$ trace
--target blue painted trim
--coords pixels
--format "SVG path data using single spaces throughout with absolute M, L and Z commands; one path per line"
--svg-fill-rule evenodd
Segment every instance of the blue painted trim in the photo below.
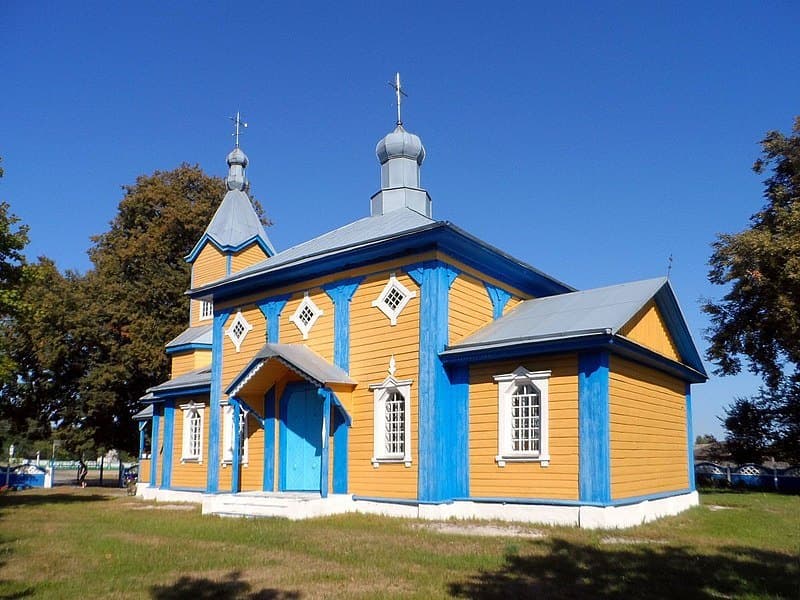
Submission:
M 488 283 L 484 281 L 484 285 L 493 307 L 493 319 L 496 320 L 501 317 L 506 306 L 511 297 L 510 293 L 503 289 Z
M 226 276 L 230 276 L 232 272 L 232 262 L 233 254 L 229 253 L 225 255 L 226 259 Z
M 283 393 L 280 398 L 279 405 L 279 491 L 286 491 L 286 482 L 287 440 L 287 427 L 286 425 L 288 417 L 288 397 L 291 392 L 292 388 L 299 384 L 287 384 L 284 388 Z
M 465 496 L 469 494 L 467 437 L 468 419 L 466 384 L 461 380 L 464 370 L 458 369 L 449 375 L 439 357 L 448 341 L 449 289 L 458 274 L 457 270 L 445 263 L 433 260 L 409 267 L 406 271 L 421 289 L 418 409 L 418 497 L 420 501 L 441 501 L 457 496 Z
M 322 418 L 323 418 L 321 458 L 320 481 L 320 493 L 322 498 L 328 497 L 329 479 L 330 434 L 331 428 L 331 399 L 332 391 L 326 388 L 318 388 L 317 393 L 322 397 L 323 401 Z
M 605 352 L 580 353 L 578 360 L 579 387 L 578 392 L 579 448 L 579 499 L 583 502 L 596 502 L 607 505 L 611 500 L 610 435 L 609 381 L 609 354 Z
M 280 321 L 280 315 L 291 295 L 284 295 L 282 296 L 276 296 L 257 303 L 259 308 L 267 321 L 267 342 L 275 343 L 279 343 Z
M 164 405 L 164 414 L 163 453 L 161 483 L 161 488 L 169 489 L 171 484 L 171 479 L 173 459 L 174 427 L 175 412 L 174 403 L 170 402 Z
M 254 243 L 258 244 L 260 248 L 264 251 L 267 257 L 273 256 L 274 252 L 258 234 L 237 245 L 223 245 L 205 232 L 189 254 L 184 257 L 186 261 L 192 263 L 197 258 L 206 242 L 210 243 L 223 253 L 229 252 L 234 253 L 242 250 Z
M 210 383 L 179 388 L 151 392 L 155 398 L 152 400 L 146 402 L 155 403 L 168 398 L 182 397 L 201 394 L 209 394 L 211 387 Z
M 707 378 L 707 374 L 698 350 L 692 338 L 691 333 L 681 310 L 680 306 L 669 281 L 665 279 L 665 284 L 656 293 L 654 297 L 657 306 L 664 319 L 669 333 L 675 342 L 679 354 L 684 362 Z
M 265 393 L 264 400 L 264 449 L 263 472 L 263 491 L 274 491 L 275 459 L 275 434 L 276 408 L 275 387 L 273 386 Z
M 215 494 L 218 490 L 219 482 L 221 417 L 220 402 L 222 394 L 222 370 L 224 325 L 231 313 L 230 309 L 215 310 L 212 332 L 212 364 L 209 403 L 209 427 L 207 481 L 207 491 Z
M 139 429 L 139 451 L 138 455 L 141 460 L 144 453 L 145 443 L 145 432 L 144 427 L 141 426 L 145 424 L 141 422 Z
M 241 451 L 242 443 L 240 426 L 238 426 L 241 415 L 241 409 L 237 397 L 228 398 L 233 411 L 232 419 L 233 425 L 233 447 L 231 465 L 232 470 L 231 475 L 231 492 L 235 494 L 239 492 L 241 488 L 240 482 L 241 474 Z
M 170 490 L 172 491 L 195 492 L 204 492 L 203 488 L 180 486 L 182 487 L 171 487 Z
M 154 406 L 152 421 L 151 438 L 151 445 L 150 486 L 155 488 L 157 484 L 157 479 L 156 475 L 158 462 L 159 448 L 160 450 L 159 442 L 160 416 L 157 411 L 157 407 Z
M 349 372 L 350 334 L 350 302 L 359 285 L 363 281 L 363 277 L 359 277 L 340 281 L 321 286 L 334 303 L 334 364 L 346 372 Z
M 334 430 L 333 438 L 334 442 L 333 493 L 338 494 L 345 494 L 348 490 L 348 484 L 349 436 L 350 428 L 349 415 L 346 419 L 343 415 L 343 410 L 339 409 L 341 405 L 337 403 L 337 410 L 334 410 L 333 424 Z M 333 394 L 334 400 L 339 401 Z
M 264 424 L 264 417 L 263 417 L 245 401 L 238 397 L 235 399 L 242 409 L 250 413 L 259 423 L 263 428 Z
M 212 344 L 208 344 L 200 343 L 192 342 L 194 343 L 189 343 L 166 347 L 165 352 L 169 355 L 176 353 L 181 352 L 196 350 L 212 350 Z
M 603 350 L 642 363 L 686 381 L 694 383 L 701 383 L 707 380 L 706 376 L 693 369 L 628 340 L 605 332 L 592 331 L 575 337 L 558 340 L 522 340 L 490 347 L 483 346 L 467 347 L 458 347 L 446 350 L 441 356 L 442 361 L 448 364 L 468 363 L 470 364 L 545 354 L 581 351 Z
M 691 388 L 691 384 L 686 383 L 685 390 L 686 417 L 687 429 L 687 462 L 689 489 L 692 491 L 696 490 L 695 472 L 694 463 L 694 449 L 693 418 Z
M 347 248 L 322 253 L 316 256 L 304 256 L 290 262 L 263 270 L 237 274 L 221 282 L 215 282 L 189 291 L 190 298 L 199 298 L 212 294 L 217 301 L 279 287 L 372 264 L 379 260 L 400 258 L 430 250 L 439 250 L 482 272 L 490 272 L 494 278 L 531 296 L 540 297 L 573 291 L 573 288 L 491 246 L 447 222 L 442 221 Z
M 686 487 L 681 489 L 633 497 L 624 498 L 611 501 L 608 505 L 613 506 L 622 506 L 634 504 L 645 501 L 655 500 L 686 494 L 694 491 Z
M 422 503 L 417 500 L 411 500 L 403 498 L 397 498 L 375 497 L 354 495 L 352 500 L 359 501 L 363 501 L 385 503 L 397 504 L 411 506 L 417 506 Z

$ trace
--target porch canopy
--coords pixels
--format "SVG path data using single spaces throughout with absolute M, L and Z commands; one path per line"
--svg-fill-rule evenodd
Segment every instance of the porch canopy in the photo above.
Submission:
M 149 404 L 178 396 L 186 396 L 196 394 L 201 395 L 209 393 L 211 381 L 211 366 L 206 366 L 188 372 L 160 384 L 147 389 L 147 393 L 140 398 L 140 403 Z
M 266 343 L 226 389 L 225 393 L 231 398 L 241 397 L 249 392 L 262 393 L 275 382 L 284 379 L 287 370 L 302 380 L 307 381 L 318 388 L 339 391 L 351 390 L 356 384 L 344 370 L 330 363 L 305 345 L 295 344 Z M 336 394 L 332 394 L 332 400 L 342 412 L 349 425 L 350 419 L 348 412 Z

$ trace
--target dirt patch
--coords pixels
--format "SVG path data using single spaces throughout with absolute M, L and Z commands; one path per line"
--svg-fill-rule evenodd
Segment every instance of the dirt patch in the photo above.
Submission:
M 706 508 L 712 512 L 726 510 L 731 510 L 735 508 L 733 507 L 717 505 L 706 505 Z
M 611 545 L 663 545 L 669 543 L 664 540 L 653 539 L 631 538 L 618 537 L 608 536 L 610 537 L 605 537 L 600 540 L 600 544 Z
M 131 506 L 132 510 L 163 510 L 186 511 L 192 511 L 197 509 L 197 506 L 193 504 L 168 504 L 146 505 L 140 505 L 138 506 L 126 504 L 126 506 Z
M 429 523 L 415 524 L 411 527 L 446 534 L 467 536 L 490 537 L 512 537 L 519 538 L 540 539 L 546 537 L 544 533 L 540 531 L 527 529 L 516 526 L 506 525 L 494 525 L 436 522 L 438 523 Z

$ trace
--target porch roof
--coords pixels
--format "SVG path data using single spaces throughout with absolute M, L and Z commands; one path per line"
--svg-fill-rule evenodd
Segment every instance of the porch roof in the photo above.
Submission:
M 248 364 L 234 379 L 224 392 L 230 396 L 235 396 L 266 362 L 275 359 L 305 379 L 320 387 L 332 384 L 356 385 L 355 381 L 350 378 L 345 371 L 330 363 L 305 345 L 299 344 L 288 344 L 266 343 Z
M 157 402 L 166 397 L 187 395 L 195 393 L 208 393 L 210 389 L 211 377 L 211 367 L 207 366 L 196 369 L 184 374 L 152 387 L 147 390 L 147 394 L 140 399 L 140 402 Z

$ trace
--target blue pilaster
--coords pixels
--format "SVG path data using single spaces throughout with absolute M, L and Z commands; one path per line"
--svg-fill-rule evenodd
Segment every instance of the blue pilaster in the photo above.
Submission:
M 421 289 L 418 412 L 418 454 L 419 458 L 418 497 L 419 501 L 436 502 L 469 495 L 467 433 L 468 429 L 466 387 L 463 383 L 463 371 L 448 375 L 439 357 L 448 341 L 449 290 L 458 273 L 454 268 L 440 261 L 429 261 L 411 267 L 407 272 Z
M 338 494 L 344 494 L 348 492 L 348 459 L 349 437 L 350 427 L 340 410 L 334 410 L 333 422 L 334 454 L 333 479 L 333 493 Z
M 212 363 L 209 408 L 209 432 L 208 455 L 207 484 L 207 491 L 213 493 L 218 492 L 219 482 L 220 449 L 221 414 L 220 403 L 222 392 L 222 374 L 224 326 L 231 312 L 229 308 L 224 310 L 215 311 L 212 334 Z
M 226 276 L 231 275 L 232 271 L 232 254 L 227 252 L 226 257 Z
M 164 405 L 164 413 L 163 456 L 161 480 L 161 487 L 168 490 L 171 486 L 171 479 L 173 456 L 174 438 L 174 420 L 175 416 L 174 401 L 166 401 Z
M 322 444 L 320 478 L 320 489 L 321 497 L 325 499 L 328 495 L 329 481 L 329 454 L 331 403 L 331 390 L 324 388 L 318 388 L 317 392 L 322 397 L 323 403 L 322 417 L 323 421 L 322 426 Z
M 139 450 L 138 454 L 140 461 L 144 453 L 145 445 L 145 435 L 146 421 L 141 421 L 138 426 L 139 432 Z
M 354 278 L 336 282 L 332 284 L 323 286 L 324 290 L 334 303 L 334 364 L 349 373 L 350 331 L 350 302 L 363 278 Z
M 259 308 L 267 321 L 267 342 L 274 343 L 279 343 L 280 321 L 280 315 L 290 296 L 286 295 L 273 297 L 258 303 Z
M 484 284 L 493 307 L 493 319 L 497 319 L 501 317 L 503 313 L 503 311 L 511 296 L 508 292 L 491 284 L 484 282 Z
M 231 493 L 237 493 L 240 491 L 241 461 L 241 451 L 242 445 L 240 421 L 241 415 L 241 407 L 235 397 L 228 399 L 233 410 L 232 418 L 233 428 L 233 443 L 231 465 Z
M 151 436 L 151 445 L 150 486 L 155 488 L 157 484 L 157 479 L 156 475 L 157 469 L 159 450 L 159 441 L 160 417 L 159 412 L 160 408 L 157 404 L 153 404 L 153 411 Z
M 687 441 L 688 480 L 690 490 L 695 492 L 696 488 L 694 462 L 694 445 L 693 422 L 692 411 L 691 384 L 687 382 L 685 391 L 686 407 Z
M 578 392 L 579 430 L 579 499 L 583 501 L 603 503 L 611 503 L 610 431 L 609 384 L 609 356 L 606 351 L 580 353 L 578 359 L 579 388 Z
M 274 491 L 275 475 L 275 430 L 276 422 L 275 389 L 273 385 L 266 393 L 264 399 L 264 449 L 263 472 L 263 491 Z

